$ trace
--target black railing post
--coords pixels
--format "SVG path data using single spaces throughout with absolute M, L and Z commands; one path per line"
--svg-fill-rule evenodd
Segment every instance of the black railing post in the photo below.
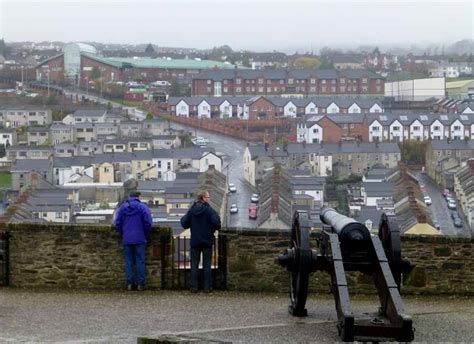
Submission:
M 165 289 L 166 285 L 166 251 L 167 237 L 163 235 L 160 238 L 161 259 L 161 289 Z

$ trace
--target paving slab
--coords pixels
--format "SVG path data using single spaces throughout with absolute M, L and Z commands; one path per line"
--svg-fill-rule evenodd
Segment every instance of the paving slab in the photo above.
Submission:
M 211 294 L 193 294 L 183 291 L 105 292 L 61 291 L 28 291 L 11 288 L 0 288 L 0 342 L 55 343 L 137 343 L 137 338 L 172 338 L 191 341 L 259 343 L 308 342 L 333 342 L 339 340 L 336 328 L 336 314 L 332 295 L 311 295 L 307 301 L 308 318 L 293 318 L 287 311 L 288 299 L 286 294 L 267 294 L 224 292 L 215 292 Z M 472 327 L 474 316 L 474 299 L 465 297 L 423 297 L 404 296 L 405 307 L 414 319 L 415 341 L 441 342 L 452 341 L 474 341 Z M 355 313 L 376 312 L 378 305 L 376 296 L 353 296 L 352 302 Z

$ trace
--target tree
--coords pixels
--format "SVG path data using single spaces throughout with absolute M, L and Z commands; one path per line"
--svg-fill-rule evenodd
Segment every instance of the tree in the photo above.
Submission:
M 250 53 L 248 51 L 244 51 L 242 57 L 242 65 L 245 67 L 251 67 L 250 60 Z
M 149 43 L 146 48 L 145 51 L 146 54 L 151 55 L 155 53 L 155 49 L 153 47 L 151 43 Z
M 148 120 L 152 120 L 154 117 L 152 113 L 150 112 L 148 112 L 146 118 Z
M 315 57 L 307 57 L 303 56 L 295 59 L 294 63 L 294 67 L 296 68 L 303 69 L 317 69 L 321 66 L 321 62 L 319 58 Z
M 112 106 L 111 102 L 108 102 L 107 105 L 107 110 L 110 111 L 112 110 Z
M 94 80 L 99 79 L 101 77 L 101 73 L 98 67 L 96 66 L 94 66 L 91 72 L 91 79 Z
M 181 89 L 180 84 L 176 81 L 178 80 L 173 80 L 172 84 L 169 91 L 170 92 L 170 96 L 181 96 Z
M 0 144 L 0 158 L 2 158 L 6 155 L 6 151 L 5 146 L 4 144 Z

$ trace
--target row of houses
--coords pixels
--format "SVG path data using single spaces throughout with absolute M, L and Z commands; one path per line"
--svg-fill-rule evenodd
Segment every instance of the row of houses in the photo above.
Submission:
M 395 167 L 401 158 L 399 146 L 395 143 L 340 142 L 338 143 L 314 143 L 310 144 L 298 143 L 281 146 L 258 145 L 246 147 L 243 158 L 244 178 L 253 186 L 258 185 L 266 172 L 271 171 L 276 163 L 288 169 L 295 170 L 307 171 L 313 176 L 334 176 L 338 178 L 345 178 L 352 174 L 357 174 L 361 175 L 367 171 L 379 166 L 390 168 Z
M 10 209 L 9 222 L 24 222 L 84 223 L 101 223 L 110 224 L 113 220 L 114 213 L 123 200 L 127 198 L 128 186 L 123 183 L 103 184 L 91 184 L 83 183 L 60 187 L 52 185 L 44 181 L 35 171 L 29 175 L 37 175 L 29 185 L 29 190 L 21 190 L 20 195 Z M 194 200 L 198 191 L 206 188 L 212 197 L 210 201 L 212 207 L 220 213 L 221 217 L 225 216 L 225 210 L 227 183 L 224 174 L 212 168 L 204 172 L 176 172 L 176 179 L 172 181 L 139 181 L 130 186 L 142 193 L 141 201 L 147 204 L 151 211 L 153 222 L 171 227 L 173 232 L 182 230 L 179 221 Z
M 19 159 L 11 166 L 12 182 L 12 189 L 18 191 L 28 183 L 30 172 L 35 171 L 48 183 L 52 185 L 73 187 L 80 184 L 91 185 L 115 185 L 122 184 L 129 179 L 142 180 L 160 180 L 171 181 L 175 180 L 177 172 L 206 172 L 211 165 L 219 172 L 222 168 L 222 160 L 213 149 L 203 149 L 197 148 L 169 150 L 171 149 L 139 151 L 132 153 L 107 153 L 90 156 L 62 157 L 43 156 L 35 159 Z
M 176 116 L 206 118 L 226 118 L 253 119 L 262 118 L 271 119 L 277 117 L 283 117 L 294 118 L 303 116 L 309 114 L 314 114 L 339 113 L 343 114 L 360 113 L 380 113 L 384 111 L 381 99 L 377 98 L 341 97 L 328 97 L 290 98 L 262 96 L 255 97 L 172 97 L 168 100 L 167 107 L 168 113 Z
M 469 99 L 465 99 L 461 100 L 459 99 L 455 99 L 452 97 L 444 97 L 435 102 L 432 109 L 436 112 L 447 113 L 474 113 L 474 103 Z
M 175 135 L 158 135 L 144 138 L 112 139 L 107 139 L 99 141 L 80 141 L 76 143 L 70 143 L 68 142 L 55 144 L 54 146 L 44 145 L 42 143 L 26 145 L 21 145 L 7 146 L 6 151 L 6 158 L 13 161 L 19 159 L 39 159 L 46 158 L 50 156 L 59 157 L 90 156 L 105 153 L 118 153 L 154 150 L 179 148 L 181 144 L 179 137 Z
M 157 119 L 150 119 L 142 121 L 131 121 L 124 117 L 113 114 L 108 114 L 107 111 L 89 111 L 79 110 L 74 113 L 67 115 L 62 122 L 55 122 L 50 125 L 36 125 L 30 124 L 26 130 L 26 145 L 39 145 L 86 142 L 91 141 L 100 141 L 118 139 L 152 137 L 158 139 L 170 141 L 165 125 L 164 121 Z M 4 127 L 0 129 L 0 143 L 6 146 L 19 144 L 18 137 L 15 128 Z
M 466 165 L 458 170 L 454 177 L 454 190 L 457 196 L 463 212 L 466 216 L 468 222 L 470 226 L 470 228 L 474 228 L 474 159 L 466 161 Z
M 355 114 L 343 115 L 337 114 L 315 115 L 306 115 L 296 127 L 296 134 L 297 142 L 317 143 L 322 142 L 337 142 L 341 140 L 359 140 L 371 142 L 382 142 L 391 141 L 402 142 L 408 140 L 415 140 L 419 141 L 451 139 L 455 140 L 474 139 L 474 114 L 428 114 L 408 113 L 398 114 L 386 112 L 382 114 Z
M 52 123 L 52 109 L 43 106 L 25 105 L 10 105 L 2 104 L 0 107 L 0 126 L 7 128 L 16 128 L 24 126 L 35 126 L 42 125 L 40 126 L 48 125 Z
M 256 70 L 238 69 L 232 70 L 216 69 L 203 72 L 193 77 L 192 84 L 192 96 L 218 96 L 269 95 L 299 95 L 303 96 L 320 95 L 384 95 L 384 77 L 367 70 L 324 70 L 304 69 Z

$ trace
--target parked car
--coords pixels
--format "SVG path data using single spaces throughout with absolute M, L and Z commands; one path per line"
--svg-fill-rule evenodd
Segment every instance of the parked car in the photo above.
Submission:
M 440 230 L 440 226 L 438 222 L 437 221 L 433 221 L 433 226 L 438 230 Z
M 452 199 L 451 198 L 448 202 L 448 208 L 451 209 L 455 209 L 457 208 L 456 201 Z
M 230 208 L 230 212 L 231 214 L 235 214 L 238 213 L 238 208 L 236 204 L 232 204 Z
M 257 219 L 258 213 L 258 206 L 254 203 L 252 203 L 249 208 L 249 219 Z
M 254 194 L 251 195 L 251 202 L 254 203 L 258 203 L 259 201 L 259 195 L 254 193 Z
M 426 205 L 430 206 L 432 203 L 432 201 L 430 197 L 428 196 L 424 196 L 424 201 Z
M 229 192 L 235 193 L 237 190 L 235 184 L 231 183 L 229 183 L 228 188 Z
M 457 217 L 453 219 L 454 226 L 457 227 L 461 227 L 463 226 L 463 222 L 462 222 L 461 218 Z

